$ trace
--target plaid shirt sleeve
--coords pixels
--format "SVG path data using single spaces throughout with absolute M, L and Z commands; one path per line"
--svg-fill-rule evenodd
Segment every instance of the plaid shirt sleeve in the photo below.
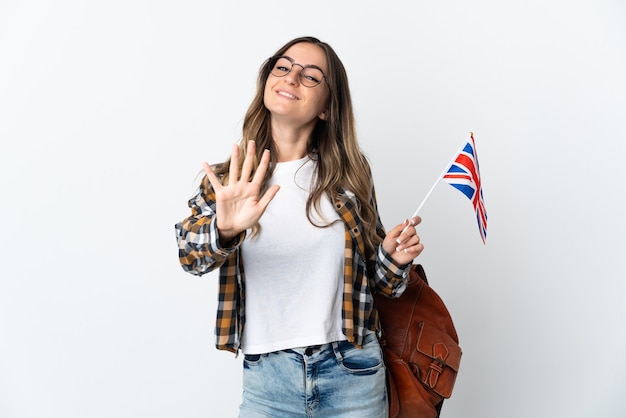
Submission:
M 219 240 L 219 236 L 215 220 L 215 194 L 206 177 L 204 177 L 197 193 L 188 201 L 188 205 L 191 209 L 191 215 L 175 225 L 176 235 L 179 252 L 179 260 L 183 269 L 187 272 L 200 276 L 221 266 L 232 252 L 237 248 L 245 236 L 244 231 L 230 243 L 229 247 L 222 247 Z
M 385 251 L 381 245 L 379 245 L 376 260 L 376 267 L 371 284 L 374 290 L 388 297 L 396 298 L 402 295 L 406 288 L 409 272 L 410 264 L 402 265 L 397 265 L 392 259 L 390 254 Z

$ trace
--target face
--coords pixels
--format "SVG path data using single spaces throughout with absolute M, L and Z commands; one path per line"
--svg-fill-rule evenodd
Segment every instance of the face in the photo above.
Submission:
M 264 103 L 267 109 L 271 112 L 273 120 L 303 126 L 315 124 L 318 118 L 326 120 L 327 116 L 326 112 L 328 103 L 329 93 L 326 80 L 322 80 L 319 84 L 313 87 L 303 86 L 300 80 L 300 73 L 304 69 L 301 67 L 314 66 L 319 67 L 325 75 L 329 73 L 325 53 L 320 47 L 309 43 L 299 43 L 290 47 L 283 55 L 289 57 L 294 64 L 290 72 L 284 76 L 279 77 L 272 74 L 268 76 L 264 92 Z

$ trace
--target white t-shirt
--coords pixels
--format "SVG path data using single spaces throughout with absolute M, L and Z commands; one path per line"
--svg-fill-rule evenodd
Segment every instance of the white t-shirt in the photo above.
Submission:
M 327 228 L 314 227 L 308 220 L 305 209 L 317 163 L 306 157 L 300 160 L 278 163 L 269 184 L 282 186 L 259 221 L 261 228 L 259 235 L 252 239 L 248 234 L 241 248 L 245 279 L 245 324 L 242 339 L 242 351 L 246 354 L 260 354 L 290 348 L 321 344 L 346 339 L 342 331 L 343 269 L 345 245 L 345 228 L 343 222 L 339 221 Z M 328 197 L 324 197 L 321 203 L 322 219 L 313 209 L 313 219 L 323 224 L 340 219 Z

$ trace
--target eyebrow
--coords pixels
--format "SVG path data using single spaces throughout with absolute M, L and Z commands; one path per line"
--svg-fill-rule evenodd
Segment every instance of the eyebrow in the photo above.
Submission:
M 325 74 L 325 71 L 318 66 L 317 65 L 309 64 L 310 65 L 305 65 L 302 67 L 306 68 L 315 68 L 319 70 L 324 74 Z M 301 65 L 302 66 L 302 64 L 296 63 L 294 59 L 289 56 L 285 55 L 280 56 L 283 57 L 287 59 L 293 64 Z

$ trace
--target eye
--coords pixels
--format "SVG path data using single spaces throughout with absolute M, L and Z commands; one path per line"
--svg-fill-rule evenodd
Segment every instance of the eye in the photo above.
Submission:
M 318 68 L 314 67 L 305 67 L 301 73 L 301 78 L 305 81 L 307 85 L 316 85 L 321 82 L 323 78 L 323 74 Z
M 313 82 L 318 83 L 320 80 L 316 78 L 312 75 L 308 74 L 303 74 L 304 78 L 308 80 Z
M 278 73 L 288 73 L 291 69 L 292 66 L 290 61 L 285 58 L 279 58 L 274 65 L 273 70 L 271 71 Z

